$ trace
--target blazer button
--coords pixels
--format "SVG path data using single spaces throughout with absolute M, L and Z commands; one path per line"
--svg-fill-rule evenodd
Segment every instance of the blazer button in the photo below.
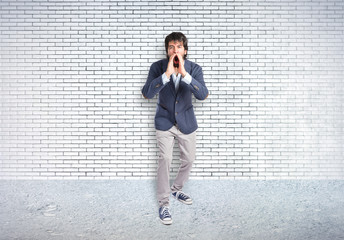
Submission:
M 178 104 L 178 101 L 176 101 L 176 104 Z
M 174 113 L 177 115 L 178 113 L 179 112 Z

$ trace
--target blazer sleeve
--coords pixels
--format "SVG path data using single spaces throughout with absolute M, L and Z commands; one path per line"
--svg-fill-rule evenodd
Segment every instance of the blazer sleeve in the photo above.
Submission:
M 165 85 L 163 84 L 162 75 L 161 71 L 158 70 L 160 69 L 157 63 L 153 63 L 150 68 L 147 80 L 141 91 L 144 98 L 148 99 L 152 99 L 156 94 L 160 92 L 160 91 L 166 84 Z
M 206 86 L 204 81 L 203 76 L 202 68 L 198 65 L 196 65 L 191 75 L 192 76 L 192 80 L 190 84 L 188 85 L 191 91 L 198 100 L 203 100 L 207 98 L 209 94 L 209 92 Z

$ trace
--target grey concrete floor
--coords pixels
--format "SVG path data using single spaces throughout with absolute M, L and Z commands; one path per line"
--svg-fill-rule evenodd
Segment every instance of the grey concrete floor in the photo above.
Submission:
M 190 180 L 183 189 L 195 199 L 193 205 L 185 205 L 171 198 L 171 210 L 174 224 L 167 226 L 161 224 L 158 218 L 158 208 L 155 195 L 155 180 L 146 180 L 72 181 L 12 181 L 2 180 L 0 184 L 0 239 L 187 239 L 257 239 L 261 240 L 292 239 L 310 239 L 329 240 L 344 239 L 344 181 L 314 180 L 281 180 L 277 181 L 229 180 L 216 181 Z

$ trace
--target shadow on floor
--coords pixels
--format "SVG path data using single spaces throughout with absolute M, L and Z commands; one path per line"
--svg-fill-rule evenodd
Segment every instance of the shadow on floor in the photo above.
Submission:
M 344 239 L 344 181 L 312 180 L 272 180 L 268 181 L 230 180 L 191 180 L 184 186 L 184 191 L 191 195 L 194 201 L 193 205 L 187 206 L 171 198 L 171 209 L 173 224 L 169 226 L 162 225 L 158 218 L 158 208 L 155 195 L 155 180 L 67 181 L 13 181 L 1 180 L 0 185 L 0 239 L 138 239 L 217 239 L 255 239 L 259 240 L 294 239 L 309 239 L 330 240 Z

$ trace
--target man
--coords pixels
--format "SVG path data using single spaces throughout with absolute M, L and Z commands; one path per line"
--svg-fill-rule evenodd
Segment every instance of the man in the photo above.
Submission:
M 208 90 L 204 82 L 203 77 L 202 68 L 198 65 L 186 59 L 188 48 L 188 41 L 184 34 L 179 32 L 173 32 L 165 38 L 165 47 L 167 58 L 156 62 L 151 65 L 147 80 L 142 90 L 142 94 L 146 99 L 150 99 L 159 94 L 155 118 L 156 137 L 160 153 L 158 162 L 157 177 L 157 195 L 159 206 L 159 217 L 163 224 L 172 224 L 172 218 L 169 209 L 169 197 L 171 192 L 173 197 L 185 204 L 192 204 L 192 198 L 182 191 L 183 185 L 188 180 L 190 171 L 196 154 L 196 130 L 198 127 L 195 116 L 192 103 L 192 93 L 199 100 L 203 100 L 207 98 L 208 94 Z M 181 165 L 173 184 L 170 188 L 169 180 L 170 168 L 173 156 L 174 139 L 177 138 L 180 151 Z

